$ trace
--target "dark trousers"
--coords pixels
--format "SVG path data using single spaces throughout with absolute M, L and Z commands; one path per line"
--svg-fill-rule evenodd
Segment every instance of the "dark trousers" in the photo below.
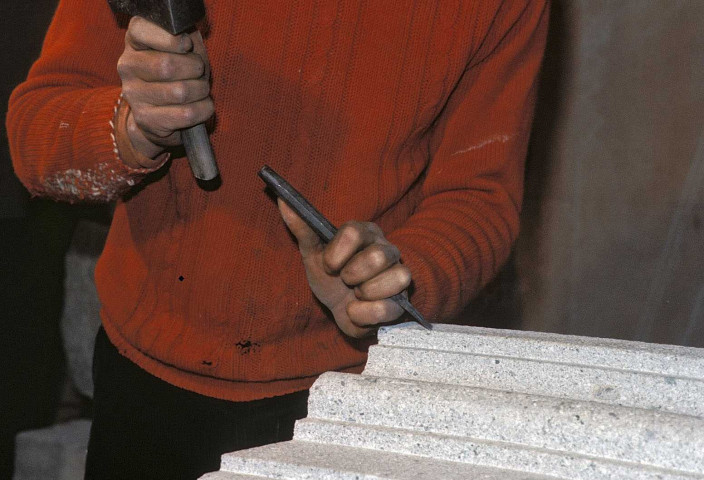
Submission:
M 33 200 L 28 206 L 27 216 L 22 218 L 0 219 L 0 480 L 11 479 L 13 475 L 14 449 L 15 435 L 21 431 L 47 427 L 56 420 L 64 377 L 64 356 L 60 327 L 63 293 L 64 255 L 69 245 L 75 217 L 71 213 L 70 206 L 43 200 Z
M 87 458 L 86 479 L 97 480 L 124 479 L 184 479 L 193 480 L 205 473 L 219 469 L 220 457 L 223 453 L 291 439 L 295 421 L 306 416 L 308 391 L 248 402 L 231 402 L 203 396 L 171 385 L 147 373 L 120 354 L 101 328 L 96 339 L 93 373 L 95 386 L 94 413 Z

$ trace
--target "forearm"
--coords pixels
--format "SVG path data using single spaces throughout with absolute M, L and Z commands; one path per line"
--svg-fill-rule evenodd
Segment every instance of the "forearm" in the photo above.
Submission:
M 456 191 L 437 196 L 431 204 L 423 205 L 402 228 L 393 232 L 388 239 L 402 251 L 402 261 L 410 268 L 413 280 L 412 297 L 413 304 L 432 322 L 445 322 L 455 317 L 466 305 L 496 274 L 508 257 L 518 232 L 518 206 L 513 206 L 508 202 L 502 205 L 496 205 L 492 193 Z
M 119 87 L 108 87 L 75 89 L 64 87 L 32 88 L 31 84 L 19 88 L 13 95 L 8 116 L 8 132 L 15 171 L 20 179 L 32 194 L 70 202 L 82 201 L 103 202 L 114 200 L 129 189 L 143 177 L 146 171 L 131 168 L 125 165 L 117 151 L 115 124 L 120 92 Z
M 422 200 L 406 223 L 389 235 L 389 240 L 401 249 L 403 262 L 410 268 L 413 277 L 412 302 L 432 321 L 450 321 L 496 274 L 508 257 L 518 232 L 523 184 L 523 174 L 539 71 L 546 35 L 548 11 L 543 1 L 503 3 L 481 49 L 475 54 L 436 124 L 430 144 L 432 159 L 423 182 Z
M 146 171 L 128 168 L 124 161 L 125 148 L 118 150 L 116 141 L 124 134 L 116 129 L 116 109 L 120 101 L 120 85 L 115 66 L 123 45 L 123 32 L 118 27 L 108 7 L 88 0 L 64 0 L 60 4 L 46 38 L 41 56 L 31 70 L 27 80 L 16 89 L 11 96 L 6 123 L 14 167 L 18 176 L 32 194 L 68 201 L 110 201 L 121 195 L 144 176 Z M 87 9 L 95 14 L 92 24 L 87 24 L 84 13 Z

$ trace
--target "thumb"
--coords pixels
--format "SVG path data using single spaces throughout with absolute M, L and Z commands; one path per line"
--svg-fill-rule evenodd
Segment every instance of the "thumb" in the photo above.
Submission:
M 321 249 L 323 245 L 322 241 L 318 235 L 297 215 L 295 211 L 288 206 L 284 201 L 278 198 L 277 201 L 280 212 L 284 221 L 291 232 L 296 237 L 301 255 L 306 256 Z

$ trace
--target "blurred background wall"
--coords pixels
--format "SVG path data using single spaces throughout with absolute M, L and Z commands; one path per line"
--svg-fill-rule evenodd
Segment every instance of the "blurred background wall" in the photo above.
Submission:
M 520 314 L 514 325 L 526 329 L 661 342 L 704 347 L 704 115 L 704 2 L 697 0 L 568 0 L 553 2 L 547 48 L 527 170 L 526 197 L 516 258 Z

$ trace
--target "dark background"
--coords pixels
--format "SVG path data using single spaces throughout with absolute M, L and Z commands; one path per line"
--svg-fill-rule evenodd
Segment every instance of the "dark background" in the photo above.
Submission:
M 3 0 L 0 4 L 0 106 L 2 114 L 0 125 L 0 480 L 11 479 L 15 434 L 19 431 L 43 427 L 70 417 L 88 413 L 90 403 L 71 390 L 66 378 L 60 323 L 63 304 L 64 256 L 69 246 L 76 222 L 80 219 L 106 222 L 107 207 L 74 206 L 41 199 L 32 199 L 13 175 L 4 121 L 9 97 L 15 86 L 24 80 L 33 62 L 39 55 L 44 35 L 52 17 L 58 0 Z
M 56 5 L 56 0 L 37 0 L 27 1 L 9 0 L 0 3 L 0 33 L 2 40 L 0 51 L 0 105 L 3 114 L 0 123 L 0 479 L 10 479 L 11 473 L 14 435 L 17 431 L 46 425 L 54 422 L 63 380 L 63 356 L 59 326 L 62 301 L 63 255 L 68 243 L 71 225 L 70 213 L 66 207 L 46 201 L 29 201 L 28 196 L 12 173 L 4 121 L 9 96 L 13 88 L 24 79 L 31 64 L 38 55 L 43 37 Z

